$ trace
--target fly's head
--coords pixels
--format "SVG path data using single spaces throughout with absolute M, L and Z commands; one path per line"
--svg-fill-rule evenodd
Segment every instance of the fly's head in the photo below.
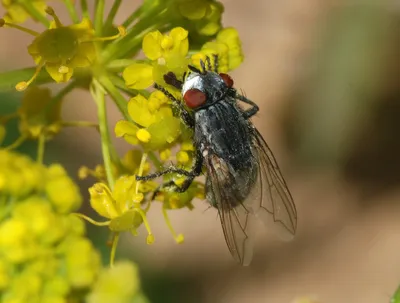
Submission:
M 201 60 L 201 70 L 193 66 L 189 66 L 190 72 L 184 79 L 184 81 L 179 81 L 173 73 L 169 73 L 164 76 L 164 80 L 169 84 L 181 90 L 182 95 L 186 105 L 191 109 L 195 110 L 195 111 L 209 106 L 224 99 L 227 95 L 235 95 L 235 90 L 233 87 L 234 82 L 228 74 L 222 73 L 218 73 L 212 70 L 210 64 L 208 64 L 208 70 L 205 66 L 204 62 Z

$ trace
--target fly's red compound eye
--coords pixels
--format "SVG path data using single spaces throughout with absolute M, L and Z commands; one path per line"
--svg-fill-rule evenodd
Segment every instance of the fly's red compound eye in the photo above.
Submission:
M 227 74 L 223 73 L 221 73 L 218 75 L 222 78 L 226 85 L 227 86 L 230 88 L 233 87 L 234 82 L 232 78 Z
M 186 105 L 190 108 L 196 108 L 202 105 L 206 102 L 206 97 L 205 93 L 197 89 L 190 89 L 184 94 L 184 98 Z

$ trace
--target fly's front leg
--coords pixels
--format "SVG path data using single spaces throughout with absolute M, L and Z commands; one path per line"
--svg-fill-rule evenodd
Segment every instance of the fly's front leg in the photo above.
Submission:
M 241 101 L 252 106 L 252 107 L 244 111 L 243 112 L 243 117 L 247 119 L 248 119 L 254 115 L 259 111 L 259 108 L 257 104 L 252 101 L 248 99 L 244 96 L 239 94 L 236 94 L 236 98 Z
M 153 201 L 158 192 L 162 190 L 163 189 L 168 189 L 175 192 L 182 193 L 186 191 L 190 186 L 195 178 L 201 174 L 202 170 L 203 163 L 203 159 L 199 152 L 197 152 L 195 162 L 191 170 L 186 172 L 189 174 L 185 175 L 188 178 L 179 186 L 173 181 L 166 182 L 156 189 L 153 195 L 152 199 Z
M 189 128 L 193 128 L 195 124 L 194 118 L 193 117 L 184 106 L 183 103 L 178 100 L 169 92 L 164 88 L 157 84 L 153 86 L 158 90 L 165 94 L 173 103 L 179 110 L 181 118 L 185 125 L 189 127 Z

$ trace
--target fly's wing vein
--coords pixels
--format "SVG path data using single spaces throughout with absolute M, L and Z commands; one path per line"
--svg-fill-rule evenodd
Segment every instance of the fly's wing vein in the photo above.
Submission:
M 253 252 L 251 214 L 241 202 L 236 200 L 231 191 L 231 186 L 235 186 L 234 182 L 235 179 L 222 159 L 215 156 L 210 156 L 207 161 L 208 177 L 210 180 L 210 188 L 207 189 L 212 192 L 211 193 L 218 211 L 227 245 L 233 257 L 239 262 L 244 265 L 248 265 L 251 261 Z
M 253 128 L 254 132 L 253 134 L 254 138 L 255 152 L 256 157 L 259 164 L 259 182 L 261 189 L 260 207 L 255 213 L 268 227 L 272 227 L 274 229 L 285 239 L 291 239 L 296 232 L 297 222 L 297 211 L 292 196 L 280 171 L 279 167 L 273 154 L 269 147 L 257 129 Z

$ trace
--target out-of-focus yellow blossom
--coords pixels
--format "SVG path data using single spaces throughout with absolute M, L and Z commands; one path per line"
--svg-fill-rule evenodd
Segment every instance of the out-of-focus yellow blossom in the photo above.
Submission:
M 156 91 L 151 94 L 148 100 L 141 95 L 137 95 L 130 100 L 128 104 L 128 111 L 134 123 L 123 120 L 118 122 L 115 127 L 115 133 L 117 137 L 123 137 L 128 143 L 136 145 L 140 144 L 147 150 L 159 150 L 165 148 L 173 143 L 181 134 L 181 122 L 179 118 L 173 116 L 173 113 L 171 108 L 166 102 L 165 98 L 159 98 L 160 92 Z
M 206 10 L 205 15 L 196 23 L 194 25 L 197 31 L 201 35 L 208 36 L 212 36 L 216 34 L 221 28 L 221 18 L 224 8 L 222 4 L 218 2 L 212 1 L 208 1 Z M 198 1 L 199 2 L 207 2 L 207 1 L 196 0 L 192 1 L 188 1 L 193 3 L 193 5 L 199 5 Z M 188 11 L 186 12 L 191 14 Z
M 236 68 L 244 61 L 244 57 L 239 36 L 237 30 L 233 28 L 225 28 L 218 33 L 215 41 L 211 41 L 204 44 L 201 49 L 199 53 L 194 54 L 192 57 L 193 64 L 198 67 L 200 67 L 200 60 L 205 61 L 206 57 L 208 56 L 214 65 L 214 54 L 218 55 L 218 68 L 220 72 L 227 72 Z
M 85 18 L 80 23 L 67 26 L 62 25 L 58 18 L 55 14 L 53 10 L 48 8 L 47 11 L 54 19 L 49 29 L 38 35 L 28 47 L 28 51 L 35 61 L 38 66 L 44 66 L 51 77 L 57 82 L 67 82 L 72 76 L 75 68 L 86 67 L 92 65 L 96 58 L 96 52 L 93 40 L 94 36 L 94 30 L 90 20 Z
M 43 134 L 47 139 L 51 139 L 55 135 L 61 131 L 61 102 L 52 103 L 51 91 L 47 88 L 41 88 L 36 86 L 32 86 L 24 92 L 21 106 L 18 110 L 19 122 L 19 129 L 22 136 L 25 136 L 29 139 L 37 139 Z
M 216 34 L 221 28 L 221 19 L 224 8 L 220 2 L 211 0 L 175 0 L 170 8 L 177 11 L 183 19 L 182 22 L 183 26 L 186 28 L 192 33 L 194 37 L 201 36 L 212 36 Z
M 68 177 L 64 169 L 61 165 L 56 164 L 50 166 L 48 170 L 48 181 L 45 187 L 46 193 L 49 199 L 52 203 L 55 209 L 60 213 L 69 213 L 78 208 L 82 201 L 78 186 Z M 62 191 L 62 195 L 60 194 Z
M 127 86 L 134 89 L 146 89 L 155 82 L 160 83 L 165 83 L 162 76 L 171 70 L 180 77 L 187 69 L 187 65 L 188 61 L 186 57 L 189 49 L 188 36 L 188 31 L 180 27 L 176 27 L 168 34 L 164 35 L 157 31 L 149 32 L 144 38 L 142 44 L 143 52 L 150 61 L 141 63 L 135 63 L 127 67 L 123 73 L 123 77 Z
M 315 299 L 315 296 L 311 297 L 306 297 L 296 298 L 296 299 L 291 302 L 293 303 L 322 303 L 319 300 Z
M 98 279 L 94 287 L 91 292 L 87 297 L 87 303 L 107 303 L 111 302 L 126 303 L 136 302 L 142 295 L 140 292 L 140 283 L 138 267 L 129 262 L 121 261 L 116 263 L 114 267 L 102 270 Z M 143 297 L 140 302 L 144 303 L 148 301 Z
M 98 285 L 104 285 L 104 276 L 100 261 L 100 256 L 91 243 L 85 236 L 85 225 L 81 219 L 69 213 L 78 209 L 81 204 L 81 197 L 76 185 L 67 175 L 64 169 L 59 164 L 46 167 L 33 162 L 25 156 L 0 149 L 0 178 L 1 182 L 0 197 L 0 302 L 31 302 L 35 303 L 66 302 L 79 302 L 90 293 L 97 293 L 96 299 L 101 300 L 103 295 L 105 301 L 109 296 L 125 298 L 129 293 L 131 300 L 135 295 L 138 299 L 143 297 L 139 290 L 140 286 L 136 272 L 122 269 L 120 273 L 129 274 L 132 285 L 126 289 L 112 287 L 108 295 L 99 294 Z M 117 278 L 116 274 L 108 277 L 109 285 L 118 285 L 122 278 Z M 24 190 L 16 190 L 14 180 L 18 180 L 19 188 Z M 123 267 L 134 269 L 134 265 L 124 265 Z
M 118 27 L 119 34 L 114 36 L 105 38 L 95 37 L 95 32 L 93 28 L 91 20 L 84 17 L 80 23 L 64 26 L 51 7 L 47 7 L 45 11 L 55 20 L 50 23 L 50 28 L 43 32 L 39 33 L 5 21 L 6 20 L 0 19 L 0 26 L 4 26 L 15 27 L 36 37 L 28 47 L 28 51 L 34 60 L 37 66 L 36 71 L 32 77 L 27 81 L 19 82 L 16 86 L 17 90 L 22 91 L 26 89 L 36 78 L 43 67 L 45 67 L 50 76 L 57 82 L 65 82 L 69 81 L 73 74 L 75 69 L 93 66 L 97 58 L 97 54 L 95 46 L 95 41 L 102 41 L 115 39 L 126 34 L 124 27 Z
M 13 0 L 2 0 L 1 3 L 6 11 L 6 13 L 4 16 L 5 21 L 15 23 L 22 23 L 32 16 L 27 11 L 24 3 L 20 3 L 23 1 Z M 46 4 L 44 0 L 29 0 L 30 3 L 40 14 L 41 12 L 44 17 L 45 13 Z

